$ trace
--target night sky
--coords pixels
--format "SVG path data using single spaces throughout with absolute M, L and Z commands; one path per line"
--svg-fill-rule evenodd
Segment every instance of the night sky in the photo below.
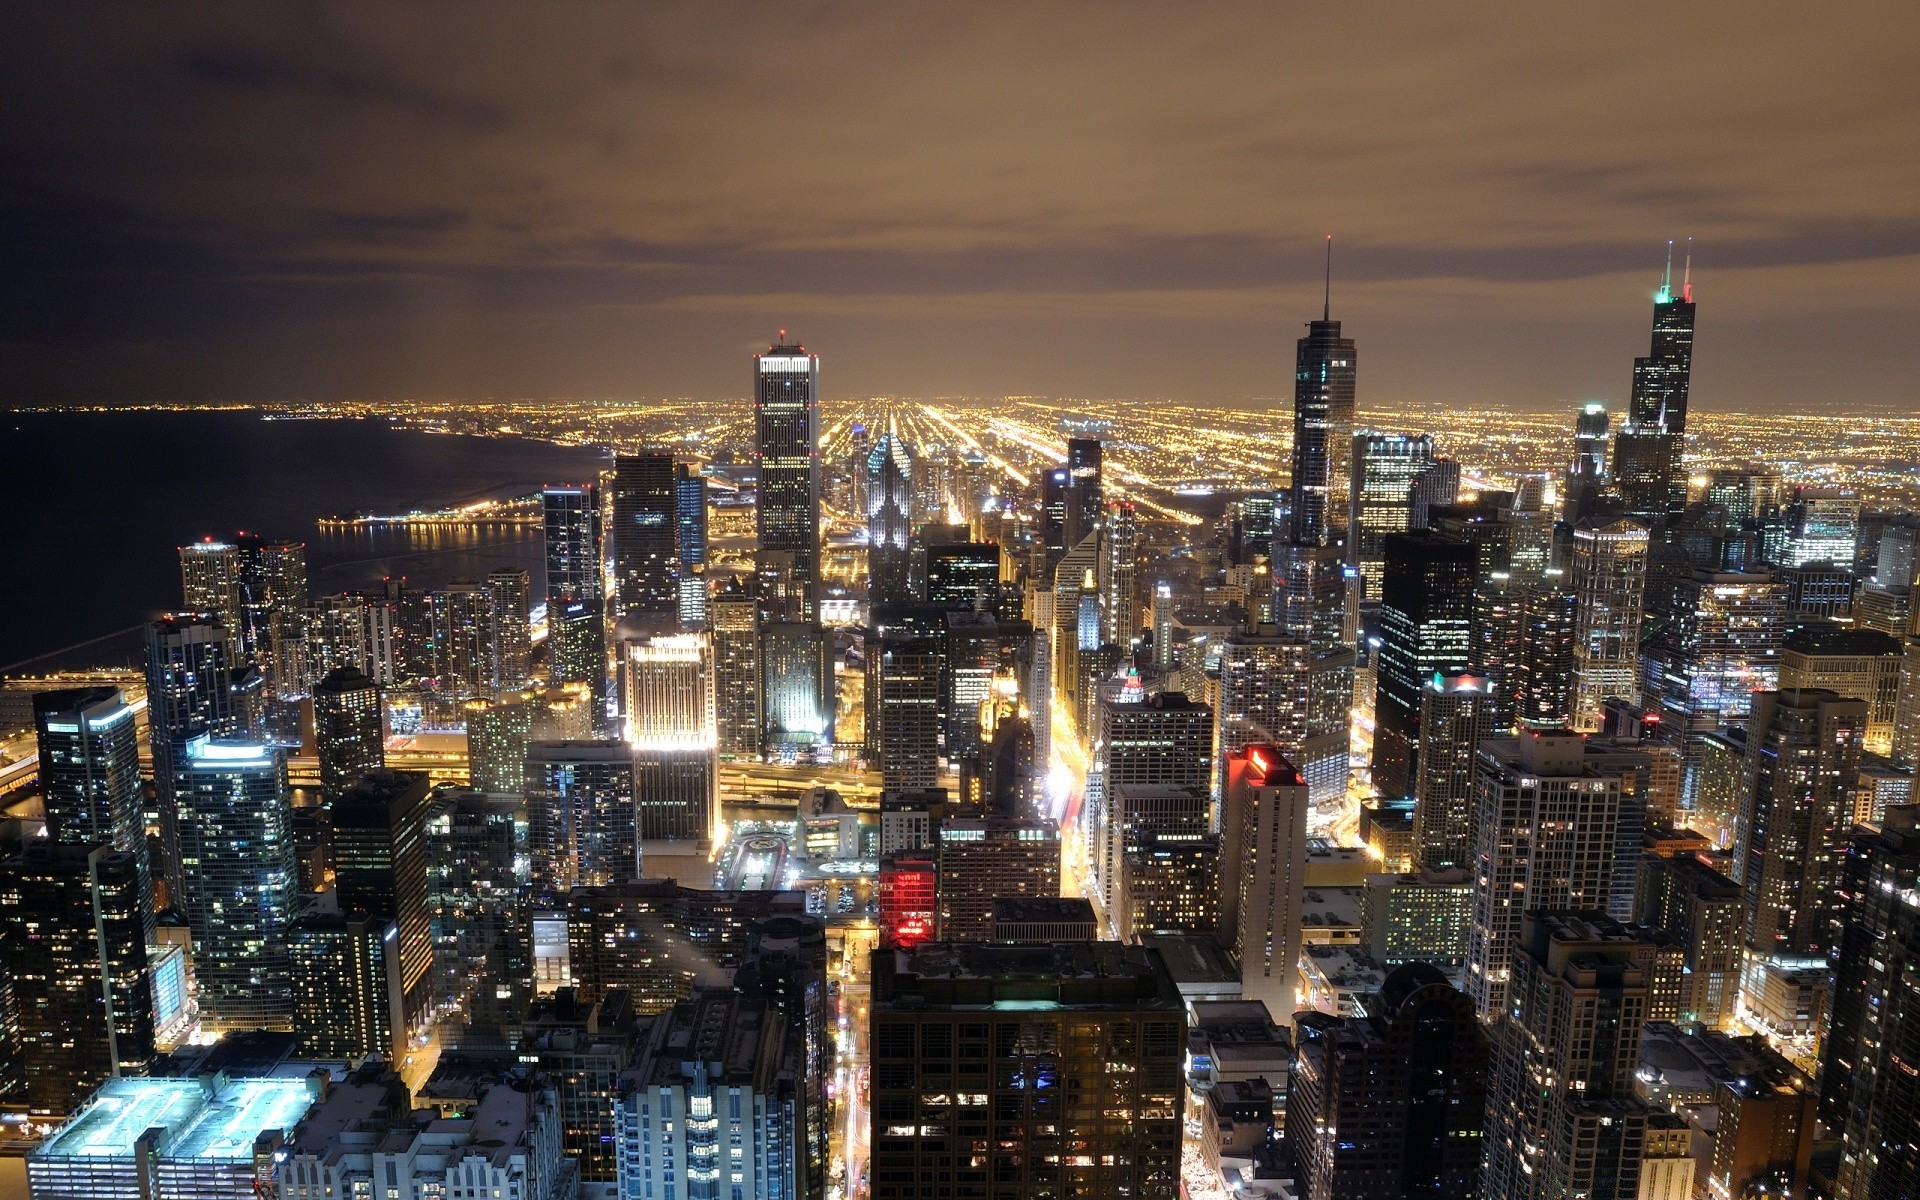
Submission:
M 823 355 L 827 397 L 1029 394 L 1244 402 L 1290 392 L 1291 340 L 1319 308 L 1322 235 L 1335 234 L 1334 312 L 1359 341 L 1362 407 L 1412 400 L 1541 405 L 1624 396 L 1668 240 L 1694 237 L 1699 316 L 1695 409 L 1920 408 L 1920 12 L 1914 4 L 937 4 L 612 4 L 7 4 L 0 18 L 0 402 L 743 394 L 749 354 L 785 325 Z

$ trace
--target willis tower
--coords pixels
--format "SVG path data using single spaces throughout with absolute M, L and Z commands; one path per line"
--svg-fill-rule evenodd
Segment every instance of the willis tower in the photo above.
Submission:
M 1689 255 L 1679 295 L 1671 288 L 1671 243 L 1667 265 L 1655 302 L 1650 354 L 1635 359 L 1627 425 L 1616 435 L 1614 450 L 1614 481 L 1628 512 L 1658 527 L 1685 507 L 1687 480 L 1682 464 L 1695 322 Z

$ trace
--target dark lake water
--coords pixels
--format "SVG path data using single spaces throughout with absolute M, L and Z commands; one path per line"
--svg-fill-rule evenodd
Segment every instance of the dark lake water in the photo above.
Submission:
M 396 512 L 494 495 L 526 494 L 547 483 L 582 480 L 607 462 L 595 451 L 520 439 L 452 436 L 397 430 L 375 420 L 271 421 L 243 412 L 0 413 L 0 487 L 7 499 L 0 527 L 0 671 L 61 650 L 20 670 L 127 661 L 137 635 L 114 636 L 181 602 L 177 546 L 242 530 L 308 543 L 310 579 L 315 594 L 371 585 L 391 574 L 428 586 L 514 564 L 539 574 L 540 538 L 532 527 L 471 531 L 387 529 L 373 533 L 319 531 L 317 518 L 346 511 Z M 95 638 L 105 639 L 81 650 L 63 650 Z

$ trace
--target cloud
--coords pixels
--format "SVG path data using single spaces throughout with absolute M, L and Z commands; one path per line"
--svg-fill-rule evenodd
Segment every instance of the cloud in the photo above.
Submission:
M 1295 319 L 1314 301 L 1321 233 L 1335 232 L 1340 295 L 1354 318 L 1385 328 L 1426 320 L 1430 338 L 1497 340 L 1514 315 L 1563 327 L 1523 352 L 1545 376 L 1576 330 L 1645 324 L 1638 305 L 1666 238 L 1694 236 L 1709 296 L 1702 333 L 1746 354 L 1787 355 L 1774 327 L 1868 297 L 1912 322 L 1918 310 L 1920 21 L 1892 6 L 1818 12 L 1779 4 L 1300 5 L 573 3 L 480 3 L 14 7 L 0 18 L 0 157 L 19 204 L 0 210 L 0 265 L 32 268 L 0 310 L 0 332 L 25 330 L 28 360 L 49 322 L 29 310 L 36 289 L 65 287 L 101 306 L 89 328 L 170 347 L 185 364 L 240 352 L 263 330 L 316 356 L 354 315 L 419 333 L 415 372 L 471 346 L 439 340 L 449 321 L 548 330 L 531 359 L 556 366 L 555 393 L 630 367 L 629 342 L 737 341 L 742 320 L 782 311 L 887 323 L 896 347 L 867 369 L 904 393 L 933 365 L 917 347 L 940 320 L 1049 322 L 1172 321 L 1179 328 L 1132 330 L 1143 371 L 1179 361 L 1186 378 L 1154 380 L 1159 391 L 1202 397 L 1245 383 L 1167 340 L 1216 339 L 1253 321 Z M 1904 396 L 1915 351 L 1868 337 L 1832 347 L 1863 393 Z M 1031 355 L 1003 360 L 1005 390 L 1032 390 Z M 347 376 L 378 393 L 384 366 L 371 360 Z M 114 245 L 132 270 L 103 267 L 96 245 Z M 704 376 L 651 362 L 683 387 Z M 449 388 L 470 367 L 443 361 Z

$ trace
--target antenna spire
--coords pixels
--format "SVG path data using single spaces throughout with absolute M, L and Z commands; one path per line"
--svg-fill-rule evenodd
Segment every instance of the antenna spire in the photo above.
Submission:
M 1691 239 L 1690 235 L 1687 239 L 1687 247 L 1684 271 L 1682 297 L 1685 302 L 1692 303 L 1693 299 L 1691 284 Z
M 1326 253 L 1325 286 L 1323 301 L 1323 322 L 1330 321 L 1331 254 L 1332 235 L 1328 233 L 1325 238 Z
M 1671 296 L 1671 262 L 1674 243 L 1670 238 L 1667 243 L 1667 255 L 1661 290 L 1661 296 L 1663 301 Z

